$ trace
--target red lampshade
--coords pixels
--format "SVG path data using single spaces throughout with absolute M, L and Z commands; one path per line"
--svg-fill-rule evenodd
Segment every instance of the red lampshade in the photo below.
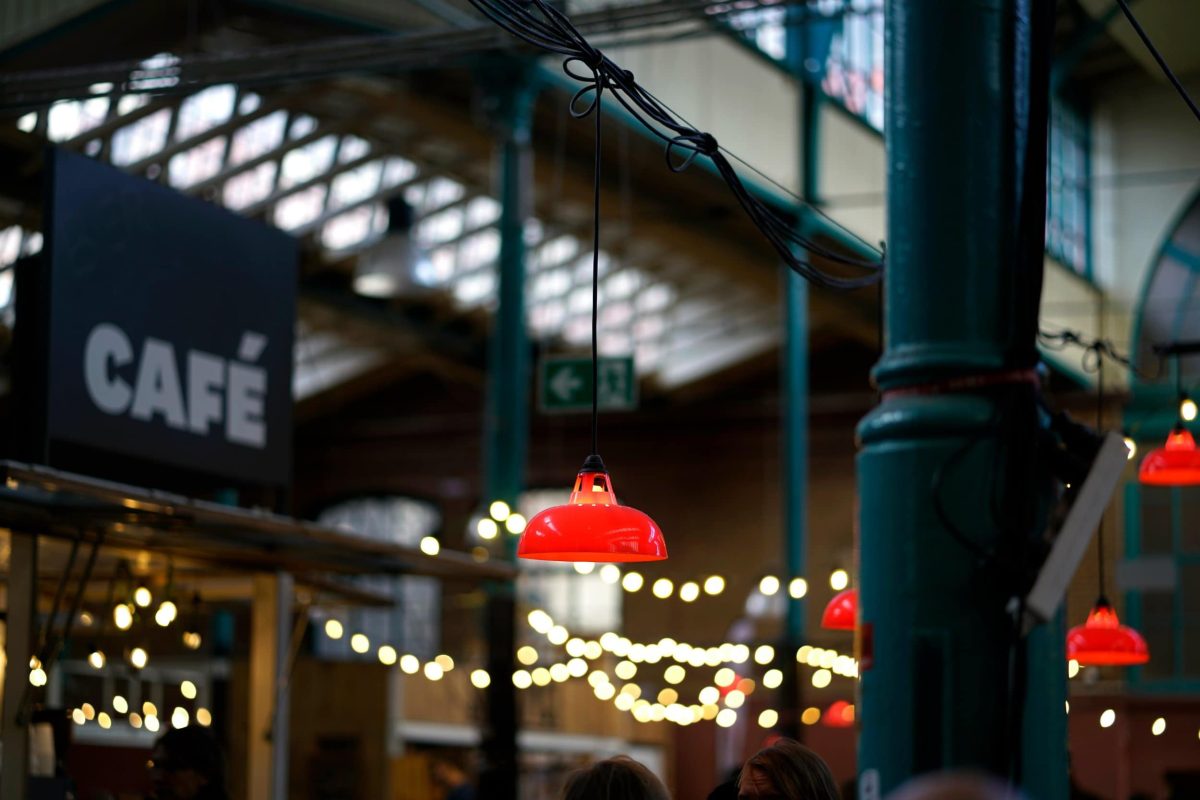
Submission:
M 853 631 L 856 627 L 858 606 L 858 592 L 856 588 L 844 590 L 833 597 L 824 610 L 821 621 L 821 625 L 824 629 Z
M 578 475 L 568 503 L 541 511 L 529 520 L 519 542 L 518 556 L 527 559 L 578 562 L 633 562 L 665 560 L 667 551 L 662 532 L 650 517 L 636 509 L 618 504 L 611 479 L 598 457 L 590 455 Z
M 821 720 L 826 726 L 843 728 L 853 726 L 855 718 L 855 709 L 853 705 L 843 700 L 837 700 L 828 707 L 822 716 Z
M 1200 485 L 1200 451 L 1198 451 L 1192 434 L 1180 424 L 1173 429 L 1168 436 L 1165 446 L 1149 453 L 1143 461 L 1139 470 L 1139 479 L 1142 484 L 1166 486 Z
M 1148 646 L 1142 636 L 1134 629 L 1120 624 L 1117 613 L 1103 596 L 1097 601 L 1084 624 L 1071 629 L 1067 636 L 1067 658 L 1087 666 L 1125 666 L 1143 664 L 1149 660 Z

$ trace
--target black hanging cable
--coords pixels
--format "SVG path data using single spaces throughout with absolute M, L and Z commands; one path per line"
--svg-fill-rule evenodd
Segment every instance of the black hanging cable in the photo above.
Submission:
M 1200 120 L 1200 109 L 1167 63 L 1137 19 L 1132 12 L 1126 0 L 1116 0 L 1119 6 L 1132 27 L 1155 60 L 1162 71 L 1198 120 Z
M 584 85 L 569 100 L 569 113 L 578 118 L 598 110 L 602 91 L 609 90 L 623 108 L 665 146 L 665 161 L 671 172 L 684 172 L 700 155 L 708 158 L 751 220 L 790 268 L 813 283 L 829 288 L 854 289 L 878 283 L 884 266 L 882 254 L 872 258 L 858 258 L 826 246 L 800 232 L 795 222 L 781 215 L 747 188 L 724 150 L 710 133 L 699 131 L 638 83 L 630 71 L 625 70 L 589 43 L 564 13 L 542 0 L 471 0 L 472 5 L 490 20 L 524 42 L 544 50 L 564 56 L 562 67 L 565 74 Z M 848 274 L 831 273 L 804 257 L 809 252 L 848 269 Z M 813 207 L 803 204 L 807 214 Z M 580 70 L 577 64 L 587 68 L 587 73 Z
M 593 225 L 592 305 L 591 315 L 592 385 L 591 454 L 598 456 L 598 294 L 601 192 L 600 191 L 601 167 L 601 95 L 603 90 L 602 77 L 597 73 L 597 92 L 594 105 L 595 117 Z
M 1098 433 L 1103 429 L 1104 392 L 1104 359 L 1099 349 L 1104 343 L 1097 343 L 1092 347 L 1096 348 L 1097 358 L 1097 395 L 1096 418 L 1096 429 Z M 1097 535 L 1100 599 L 1105 602 L 1106 591 L 1104 545 L 1104 520 L 1105 516 L 1102 510 L 1098 526 Z

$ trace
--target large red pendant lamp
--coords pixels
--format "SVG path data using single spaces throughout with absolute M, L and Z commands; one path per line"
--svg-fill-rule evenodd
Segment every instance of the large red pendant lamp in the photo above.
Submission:
M 832 630 L 853 631 L 857 624 L 858 600 L 858 588 L 845 589 L 833 597 L 827 605 L 822 615 L 821 628 Z
M 1089 614 L 1085 623 L 1070 629 L 1067 638 L 1067 658 L 1085 666 L 1129 666 L 1147 663 L 1149 659 L 1149 650 L 1143 637 L 1134 629 L 1121 624 L 1115 611 L 1102 595 Z
M 598 455 L 589 455 L 579 473 L 567 504 L 544 509 L 529 520 L 519 542 L 518 556 L 527 559 L 580 562 L 634 562 L 663 560 L 667 558 L 667 551 L 662 532 L 650 517 L 638 510 L 618 504 L 610 477 Z
M 597 358 L 597 332 L 600 204 L 600 109 L 602 89 L 597 87 L 595 101 L 586 113 L 596 113 L 593 267 L 592 287 L 592 449 L 578 474 L 567 504 L 548 508 L 534 515 L 527 523 L 518 546 L 518 556 L 525 559 L 578 562 L 637 562 L 665 560 L 668 556 L 662 532 L 651 518 L 638 510 L 618 504 L 611 479 L 597 450 L 598 391 Z
M 1149 453 L 1139 467 L 1139 482 L 1145 485 L 1168 486 L 1183 486 L 1200 485 L 1200 453 L 1192 435 L 1180 421 L 1168 435 L 1165 445 Z

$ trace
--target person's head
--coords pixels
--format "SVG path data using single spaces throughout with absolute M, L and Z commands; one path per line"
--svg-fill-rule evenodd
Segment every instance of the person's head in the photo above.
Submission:
M 738 785 L 741 800 L 839 800 L 839 794 L 828 766 L 815 752 L 793 740 L 784 738 L 761 750 L 745 763 Z
M 626 756 L 618 756 L 598 762 L 571 775 L 564 789 L 563 800 L 670 800 L 668 793 L 659 779 L 643 765 Z
M 161 736 L 155 745 L 149 765 L 155 798 L 159 800 L 197 800 L 201 798 L 224 798 L 226 794 L 224 763 L 219 746 L 213 737 L 203 728 L 191 726 L 170 730 Z
M 953 771 L 920 776 L 909 781 L 889 796 L 887 800 L 1021 800 L 1022 796 L 1020 792 L 994 778 L 984 774 L 967 771 Z

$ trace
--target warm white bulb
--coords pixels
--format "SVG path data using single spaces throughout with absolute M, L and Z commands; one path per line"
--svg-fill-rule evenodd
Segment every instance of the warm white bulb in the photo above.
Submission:
M 673 582 L 666 578 L 659 578 L 654 583 L 652 587 L 652 592 L 654 596 L 660 599 L 665 599 L 670 597 L 673 591 Z
M 185 647 L 191 650 L 195 650 L 199 649 L 202 643 L 202 639 L 201 634 L 195 631 L 185 631 L 182 636 L 182 641 Z
M 489 512 L 492 518 L 498 522 L 504 522 L 510 515 L 511 511 L 509 505 L 505 502 L 501 500 L 496 500 L 491 503 L 489 507 Z
M 736 711 L 730 708 L 724 708 L 716 716 L 716 723 L 721 727 L 727 728 L 730 727 L 736 723 L 737 716 Z
M 414 655 L 406 654 L 400 658 L 399 663 L 400 669 L 405 673 L 410 675 L 415 674 L 420 671 L 420 661 Z
M 155 734 L 160 728 L 160 722 L 157 716 L 150 715 L 145 717 L 144 722 L 145 728 Z
M 470 677 L 471 682 L 474 687 L 480 689 L 484 689 L 488 687 L 491 681 L 489 673 L 485 670 L 481 669 L 476 669 L 471 672 Z
M 134 590 L 133 598 L 136 605 L 144 608 L 149 606 L 152 601 L 152 595 L 150 590 L 144 585 L 140 585 Z
M 700 591 L 700 587 L 696 582 L 688 581 L 681 585 L 679 592 L 680 599 L 687 603 L 691 603 L 699 597 Z
M 622 579 L 622 588 L 626 591 L 632 593 L 639 591 L 642 587 L 644 583 L 644 579 L 642 575 L 636 572 L 627 572 Z
M 1078 661 L 1074 659 L 1070 659 L 1068 662 L 1068 678 L 1071 679 L 1075 678 L 1078 674 L 1080 670 L 1080 665 Z
M 1132 460 L 1136 457 L 1137 451 L 1137 442 L 1130 436 L 1126 435 L 1124 438 L 1124 443 L 1127 449 L 1127 459 Z
M 766 709 L 760 713 L 758 720 L 759 727 L 768 728 L 772 728 L 778 723 L 779 715 L 774 709 Z
M 830 576 L 830 586 L 836 591 L 841 591 L 847 588 L 849 581 L 849 575 L 844 569 L 835 569 Z
M 128 711 L 128 703 L 125 697 L 119 695 L 115 695 L 112 700 L 112 706 L 115 711 L 120 714 L 126 714 Z
M 203 727 L 209 727 L 212 723 L 212 714 L 207 708 L 197 708 L 195 714 L 195 719 L 198 724 Z
M 725 582 L 724 578 L 718 575 L 714 575 L 706 578 L 703 588 L 706 593 L 710 595 L 718 595 L 725 589 Z
M 171 600 L 166 600 L 160 604 L 155 614 L 155 621 L 161 627 L 167 627 L 177 618 L 177 609 L 175 604 Z
M 754 658 L 755 662 L 761 665 L 765 665 L 774 660 L 775 651 L 773 647 L 769 645 L 762 645 L 757 647 L 754 653 Z
M 437 662 L 429 662 L 424 665 L 423 671 L 426 678 L 432 681 L 436 681 L 441 680 L 444 674 L 443 668 Z
M 483 518 L 478 521 L 476 528 L 478 534 L 482 539 L 489 540 L 494 539 L 498 533 L 498 526 L 495 520 L 488 518 Z
M 504 524 L 509 533 L 515 535 L 523 533 L 527 524 L 524 516 L 519 513 L 512 513 L 506 519 Z
M 380 662 L 386 666 L 391 666 L 395 664 L 398 658 L 398 654 L 394 647 L 387 645 L 383 645 L 378 648 L 377 655 Z
M 454 669 L 455 663 L 450 655 L 444 654 L 440 654 L 435 657 L 434 662 L 445 672 L 449 672 Z
M 517 659 L 520 663 L 528 666 L 536 663 L 538 659 L 538 654 L 535 648 L 527 645 L 518 649 L 517 654 Z
M 171 722 L 172 727 L 177 729 L 186 727 L 189 723 L 189 715 L 186 709 L 182 707 L 177 707 L 172 711 Z
M 1198 410 L 1196 402 L 1189 397 L 1184 397 L 1180 404 L 1179 412 L 1182 419 L 1189 422 L 1196 420 Z
M 599 574 L 602 581 L 608 584 L 616 584 L 621 578 L 621 573 L 619 568 L 612 564 L 606 564 L 600 568 Z
M 106 657 L 102 650 L 96 649 L 89 654 L 87 661 L 90 666 L 95 669 L 102 669 L 106 662 Z
M 1103 728 L 1109 728 L 1115 723 L 1116 717 L 1116 712 L 1112 709 L 1107 709 L 1100 715 L 1100 726 Z
M 335 640 L 341 639 L 344 634 L 344 628 L 341 622 L 336 619 L 330 619 L 325 622 L 324 629 L 326 636 Z
M 763 681 L 763 685 L 767 688 L 771 689 L 778 688 L 782 683 L 783 675 L 781 670 L 777 669 L 770 669 L 764 674 Z
M 807 593 L 808 587 L 807 582 L 804 578 L 793 578 L 789 584 L 789 595 L 794 599 L 802 599 Z
M 816 688 L 824 688 L 830 685 L 832 678 L 832 674 L 829 669 L 821 668 L 814 672 L 811 679 L 812 685 Z
M 197 687 L 191 680 L 184 680 L 180 686 L 180 690 L 183 697 L 187 699 L 195 699 L 197 695 Z
M 354 633 L 350 639 L 350 644 L 351 648 L 355 653 L 362 654 L 367 653 L 370 647 L 370 643 L 369 639 L 365 634 L 359 633 Z
M 573 565 L 574 570 L 581 575 L 587 575 L 592 573 L 595 569 L 596 565 L 592 562 L 575 562 Z
M 724 699 L 726 707 L 734 709 L 739 708 L 745 703 L 746 695 L 742 691 L 735 689 L 727 693 Z
M 780 582 L 778 578 L 770 575 L 763 577 L 760 581 L 759 586 L 759 591 L 766 596 L 773 596 L 780 590 Z
M 714 681 L 718 687 L 727 687 L 732 685 L 736 679 L 736 675 L 732 669 L 726 667 L 718 670 L 714 677 Z
M 1155 719 L 1152 725 L 1151 731 L 1153 736 L 1159 736 L 1166 731 L 1166 722 L 1164 718 L 1160 717 Z
M 519 689 L 528 689 L 532 684 L 532 679 L 530 673 L 527 671 L 522 669 L 514 672 L 512 677 L 512 681 L 515 687 Z
M 421 552 L 429 556 L 436 556 L 440 551 L 440 544 L 437 539 L 432 536 L 425 536 L 420 541 L 420 548 Z
M 156 705 L 153 702 L 147 701 L 143 703 L 142 712 L 144 716 L 149 717 L 157 716 L 158 712 Z
M 142 669 L 148 664 L 148 655 L 145 649 L 139 647 L 135 647 L 130 652 L 129 660 L 132 666 L 138 669 Z
M 132 626 L 133 616 L 131 608 L 126 604 L 121 604 L 114 607 L 113 612 L 113 617 L 114 623 L 119 630 L 127 630 Z
M 676 665 L 671 665 L 664 672 L 664 679 L 668 684 L 678 685 L 686 678 L 686 671 L 682 666 Z

